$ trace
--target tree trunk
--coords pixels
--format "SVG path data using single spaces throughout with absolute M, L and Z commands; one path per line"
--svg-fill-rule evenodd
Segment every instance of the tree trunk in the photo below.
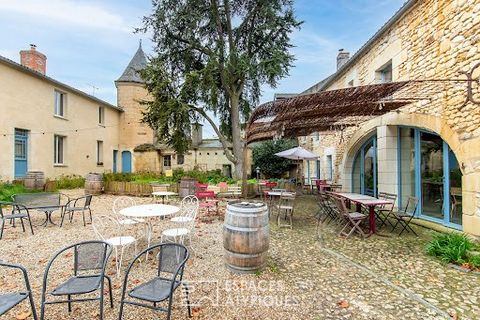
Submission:
M 236 161 L 234 164 L 234 171 L 233 175 L 234 179 L 242 179 L 243 175 L 243 161 L 244 163 L 243 154 L 243 143 L 241 135 L 240 117 L 239 108 L 239 94 L 232 94 L 230 97 L 231 117 L 232 125 L 232 145 L 233 153 L 235 157 Z

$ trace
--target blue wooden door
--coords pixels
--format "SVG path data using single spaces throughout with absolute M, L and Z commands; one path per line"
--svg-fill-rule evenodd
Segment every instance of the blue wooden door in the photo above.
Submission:
M 14 162 L 15 160 L 14 168 L 15 172 L 14 173 L 15 177 L 25 177 L 28 169 L 28 131 L 20 129 L 15 129 L 14 155 Z
M 112 172 L 115 173 L 117 172 L 117 164 L 118 150 L 113 150 L 113 157 Z
M 131 173 L 132 171 L 132 159 L 131 152 L 127 151 L 123 151 L 122 154 L 122 172 L 125 173 Z

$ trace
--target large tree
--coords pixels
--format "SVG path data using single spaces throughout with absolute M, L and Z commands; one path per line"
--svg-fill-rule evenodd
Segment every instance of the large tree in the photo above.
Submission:
M 213 128 L 221 141 L 226 156 L 235 166 L 234 174 L 236 178 L 241 178 L 243 170 L 243 155 L 244 141 L 242 137 L 242 124 L 246 122 L 253 106 L 258 104 L 261 85 L 266 84 L 275 87 L 280 79 L 287 75 L 294 59 L 289 50 L 292 46 L 290 38 L 291 33 L 301 25 L 294 15 L 293 0 L 153 0 L 153 13 L 145 18 L 141 31 L 152 32 L 155 54 L 142 74 L 153 100 L 144 102 L 148 105 L 144 119 L 166 143 L 181 153 L 186 151 L 189 146 L 190 123 L 205 119 Z M 220 125 L 216 125 L 215 116 L 219 119 Z

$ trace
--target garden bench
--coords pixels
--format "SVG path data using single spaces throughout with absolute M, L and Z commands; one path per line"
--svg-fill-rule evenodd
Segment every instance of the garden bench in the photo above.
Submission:
M 50 223 L 55 225 L 51 217 L 53 212 L 57 210 L 61 210 L 61 215 L 63 215 L 63 210 L 66 205 L 61 203 L 62 197 L 63 196 L 67 197 L 68 202 L 68 196 L 55 192 L 42 192 L 38 193 L 30 193 L 16 194 L 11 197 L 15 203 L 21 204 L 30 210 L 35 210 L 42 211 L 46 214 L 45 221 L 40 225 L 46 226 Z

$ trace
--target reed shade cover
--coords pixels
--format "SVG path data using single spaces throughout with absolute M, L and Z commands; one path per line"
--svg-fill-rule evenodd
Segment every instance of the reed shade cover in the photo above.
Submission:
M 325 91 L 309 94 L 300 95 L 280 100 L 265 103 L 255 108 L 250 117 L 246 128 L 247 143 L 281 137 L 292 137 L 305 136 L 315 132 L 328 132 L 340 130 L 350 126 L 355 126 L 370 119 L 398 109 L 411 103 L 422 100 L 426 100 L 439 93 L 445 92 L 445 86 L 457 85 L 459 81 L 447 80 L 415 80 L 368 85 Z
M 225 252 L 225 263 L 228 270 L 237 273 L 254 273 L 264 268 L 267 261 L 269 245 L 269 227 L 268 208 L 265 203 L 256 201 L 246 202 L 242 201 L 238 201 L 227 204 L 223 230 L 223 240 Z

